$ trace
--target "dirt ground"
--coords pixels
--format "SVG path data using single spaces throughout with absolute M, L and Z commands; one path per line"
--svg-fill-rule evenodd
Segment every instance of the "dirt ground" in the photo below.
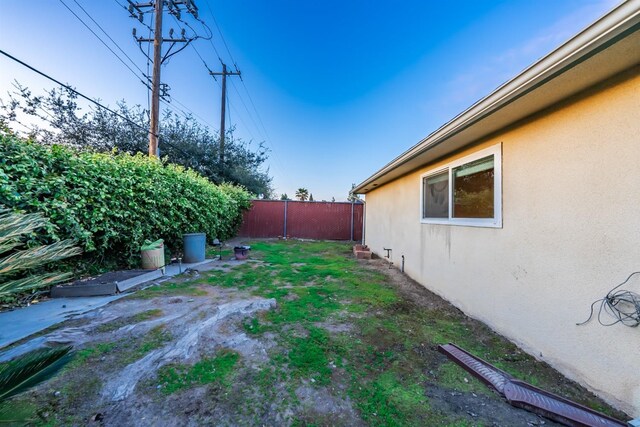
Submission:
M 510 405 L 437 352 L 437 344 L 453 340 L 516 376 L 558 394 L 619 417 L 625 417 L 548 366 L 531 358 L 480 323 L 471 319 L 382 260 L 355 261 L 344 244 L 330 244 L 314 247 L 312 243 L 262 243 L 249 261 L 242 263 L 215 261 L 170 282 L 164 282 L 65 323 L 45 335 L 47 344 L 73 344 L 77 354 L 60 375 L 9 403 L 30 415 L 32 425 L 154 426 L 245 425 L 343 425 L 556 426 L 553 422 Z M 313 258 L 303 256 L 310 246 L 325 255 L 327 262 L 311 266 Z M 365 292 L 351 290 L 369 279 L 372 283 Z M 294 263 L 283 259 L 286 253 L 302 257 Z M 346 285 L 338 273 L 355 278 Z M 323 268 L 334 268 L 330 274 L 322 274 Z M 286 245 L 276 251 L 270 245 Z

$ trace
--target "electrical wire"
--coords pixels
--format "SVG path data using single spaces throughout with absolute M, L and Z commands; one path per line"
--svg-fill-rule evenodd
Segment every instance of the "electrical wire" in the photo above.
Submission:
M 268 140 L 268 134 L 261 129 L 246 104 L 243 97 L 233 81 L 231 80 L 232 85 L 244 107 L 250 119 L 258 132 L 264 135 L 264 141 Z M 207 3 L 206 5 L 213 19 L 222 40 L 236 70 L 238 72 L 238 66 L 230 51 L 219 26 L 211 9 Z M 224 64 L 216 47 L 212 41 L 210 36 L 207 40 L 208 40 L 221 64 Z M 194 49 L 209 73 L 213 72 L 208 65 L 207 65 L 199 51 L 193 46 Z M 211 30 L 204 20 L 198 18 L 198 20 L 209 33 L 212 34 Z M 244 124 L 249 134 L 255 139 L 255 138 L 247 125 L 244 121 L 241 114 L 238 115 Z M 245 85 L 245 90 L 249 96 L 251 102 L 257 114 L 257 110 Z M 228 104 L 233 106 L 233 103 L 229 99 Z M 240 74 L 241 81 L 245 84 Z M 214 75 L 212 75 L 216 81 L 217 83 L 217 80 Z M 195 32 L 195 31 L 190 25 L 189 27 Z M 261 120 L 259 116 L 258 114 L 258 120 Z M 233 109 L 238 113 L 237 109 Z M 264 125 L 262 127 L 264 130 Z
M 149 85 L 149 52 L 150 44 L 148 45 L 147 54 L 147 73 L 144 72 L 124 51 L 91 15 L 79 4 L 77 0 L 73 0 L 80 8 L 91 20 L 111 41 L 140 72 L 145 77 L 147 81 L 140 80 L 147 89 L 148 89 L 147 94 L 148 108 L 150 104 L 149 93 L 151 89 Z M 138 78 L 139 78 L 138 74 L 125 63 L 120 56 L 109 47 L 105 41 L 87 25 L 63 0 L 59 0 L 96 38 L 111 51 L 112 54 L 121 62 Z M 181 105 L 193 114 L 193 112 L 185 105 L 175 100 Z M 188 45 L 192 41 L 198 38 L 203 38 L 197 35 L 195 37 L 190 39 Z M 145 24 L 146 27 L 149 28 L 149 39 L 152 31 L 151 27 Z M 189 116 L 183 111 L 178 111 L 186 117 Z M 128 10 L 123 6 L 116 0 L 116 3 Z M 165 59 L 170 56 L 167 52 Z M 173 53 L 178 53 L 181 49 Z
M 277 152 L 274 147 L 270 137 L 259 112 L 244 80 L 240 74 L 241 83 L 254 110 L 258 123 L 260 123 L 260 128 L 253 118 L 253 114 L 250 113 L 244 101 L 243 97 L 236 88 L 236 91 L 243 104 L 245 104 L 245 108 L 249 114 L 251 119 L 259 133 L 263 134 L 265 142 L 269 145 L 281 172 L 285 170 L 282 166 Z M 230 50 L 225 38 L 209 4 L 206 1 L 205 4 L 212 18 L 227 52 L 236 70 L 239 71 L 238 68 L 237 63 Z M 215 46 L 211 40 L 209 41 L 221 63 L 223 62 Z M 203 20 L 198 20 L 207 28 L 209 28 Z M 232 80 L 232 85 L 235 89 L 235 85 Z
M 225 47 L 233 64 L 236 69 L 237 72 L 238 70 L 237 63 L 233 57 L 227 43 L 219 26 L 216 20 L 212 10 L 209 5 L 208 2 L 204 2 L 212 18 Z M 200 21 L 205 25 L 208 29 L 208 26 L 203 22 L 205 21 Z M 220 60 L 220 56 L 218 53 L 218 57 Z M 216 52 L 217 54 L 217 50 L 216 48 Z M 215 45 L 214 48 L 215 50 Z
M 268 133 L 242 75 L 240 75 L 240 79 L 249 100 L 257 118 L 257 123 L 242 96 L 232 79 L 231 83 L 251 121 L 255 127 L 258 133 L 263 135 L 263 141 L 270 146 L 270 150 L 273 154 L 278 168 L 285 177 L 286 175 L 285 170 L 275 149 Z M 225 38 L 209 4 L 204 2 L 213 20 L 221 39 L 230 58 L 238 74 L 239 70 L 237 63 L 230 50 Z M 227 104 L 232 107 L 227 109 L 229 115 L 232 108 L 244 125 L 246 130 L 253 139 L 255 138 L 249 127 L 243 119 L 243 114 L 239 114 L 232 101 L 227 96 Z M 220 53 L 213 42 L 211 36 L 207 39 L 220 63 L 224 65 L 224 62 L 221 57 Z M 194 46 L 192 46 L 208 72 L 212 72 L 200 53 Z M 197 19 L 210 34 L 212 36 L 212 31 L 203 19 Z M 185 23 L 192 31 L 196 32 L 192 27 Z M 220 84 L 214 76 L 213 77 L 220 87 Z
M 194 116 L 198 118 L 204 123 L 211 128 L 215 127 L 214 126 L 201 116 L 196 113 L 184 104 L 174 97 L 172 95 L 171 100 L 176 102 L 177 104 L 181 106 Z
M 232 78 L 232 80 L 230 80 L 231 84 L 238 96 L 238 97 L 243 105 L 246 112 L 256 129 L 259 133 L 262 133 L 257 123 L 253 117 L 253 115 L 250 111 L 246 103 L 240 93 L 235 83 Z
M 133 60 L 107 32 L 103 28 L 86 10 L 77 0 L 73 0 L 76 4 L 89 18 L 116 47 L 140 72 L 148 78 L 148 72 L 146 75 L 144 72 Z
M 70 86 L 61 82 L 58 80 L 41 71 L 22 61 L 1 49 L 0 50 L 0 54 L 1 54 L 22 65 L 45 78 L 74 93 L 82 98 L 122 119 L 139 128 L 144 130 L 149 133 L 151 133 L 151 131 L 147 129 L 119 113 L 105 106 Z
M 261 125 L 267 139 L 270 140 L 269 134 L 268 133 L 254 102 L 246 85 L 243 79 L 241 79 L 241 82 L 243 86 L 251 104 L 252 105 L 257 117 L 259 122 Z
M 127 68 L 127 69 L 139 79 L 144 85 L 148 87 L 148 81 L 146 82 L 140 78 L 140 76 L 119 56 L 99 35 L 67 5 L 63 0 L 58 0 L 89 30 L 117 59 Z
M 207 71 L 215 80 L 219 87 L 221 87 L 220 83 L 217 79 L 215 75 L 212 74 L 213 72 L 208 65 L 199 51 L 193 43 L 191 46 Z M 179 20 L 173 15 L 172 16 L 181 31 L 183 28 L 180 24 L 183 23 L 188 26 L 191 30 L 195 32 L 195 30 L 187 23 L 181 20 Z M 245 127 L 252 138 L 255 138 L 243 118 L 242 115 L 238 114 Z M 213 129 L 215 127 L 209 123 L 203 118 L 187 108 L 193 115 L 199 118 Z M 236 113 L 239 113 L 229 98 L 227 96 L 227 105 L 231 107 L 229 111 L 232 107 Z M 205 22 L 199 19 L 200 22 L 205 26 L 207 26 Z M 211 36 L 207 38 L 203 38 L 211 42 Z M 181 104 L 180 102 L 176 100 L 177 104 Z M 260 131 L 260 130 L 256 124 L 256 128 Z M 215 50 L 215 46 L 212 43 L 212 45 Z M 245 102 L 240 98 L 243 103 Z M 238 93 L 239 97 L 241 95 Z M 250 117 L 252 120 L 254 118 Z M 249 113 L 247 108 L 247 112 Z M 209 30 L 211 35 L 210 29 Z M 207 28 L 208 30 L 208 25 Z
M 583 325 L 590 321 L 594 314 L 594 307 L 600 302 L 600 306 L 598 310 L 597 319 L 600 324 L 604 326 L 612 326 L 621 323 L 626 326 L 632 327 L 636 327 L 640 325 L 640 294 L 628 290 L 618 289 L 624 285 L 635 275 L 640 275 L 640 270 L 630 274 L 625 281 L 611 289 L 604 298 L 594 301 L 591 305 L 589 318 L 583 322 L 576 325 Z M 607 313 L 617 320 L 610 323 L 604 323 L 601 318 L 603 312 Z
M 0 54 L 5 56 L 14 61 L 64 88 L 74 93 L 82 98 L 120 118 L 133 126 L 144 131 L 148 134 L 152 134 L 151 130 L 143 126 L 115 111 L 107 107 L 75 89 L 69 85 L 65 84 L 43 72 L 24 62 L 1 49 L 0 50 Z M 165 144 L 179 151 L 184 155 L 189 156 L 186 152 L 179 147 L 173 144 L 163 140 L 159 134 L 154 134 L 156 136 Z M 183 111 L 182 113 L 186 115 Z

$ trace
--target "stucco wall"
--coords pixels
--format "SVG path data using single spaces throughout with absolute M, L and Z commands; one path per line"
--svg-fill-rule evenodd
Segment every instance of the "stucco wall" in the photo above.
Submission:
M 640 270 L 640 79 L 636 68 L 634 72 L 610 81 L 567 102 L 484 141 L 461 153 L 425 167 L 366 194 L 366 243 L 379 255 L 384 255 L 383 247 L 392 248 L 392 259 L 398 266 L 403 254 L 407 274 L 454 304 L 471 316 L 481 320 L 523 348 L 633 416 L 640 416 L 640 329 L 622 326 L 604 327 L 594 321 L 582 326 L 575 326 L 589 315 L 589 306 L 634 271 Z M 503 227 L 498 229 L 420 223 L 420 174 L 444 163 L 497 143 L 502 143 Z M 640 280 L 629 286 L 640 292 Z

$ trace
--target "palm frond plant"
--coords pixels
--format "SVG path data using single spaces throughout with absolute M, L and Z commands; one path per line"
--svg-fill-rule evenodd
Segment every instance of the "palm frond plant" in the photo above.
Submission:
M 74 240 L 66 240 L 36 247 L 25 247 L 25 239 L 41 228 L 47 226 L 47 221 L 41 214 L 18 214 L 5 209 L 0 209 L 0 299 L 15 294 L 50 286 L 68 278 L 70 273 L 48 272 L 39 271 L 44 266 L 50 263 L 80 254 L 81 250 L 74 246 Z M 5 403 L 8 399 L 53 376 L 69 359 L 70 346 L 38 350 L 16 358 L 8 362 L 0 364 L 0 423 L 13 423 L 25 421 L 21 415 L 11 411 L 11 405 Z
M 38 229 L 48 225 L 46 220 L 41 214 L 17 214 L 2 208 L 0 212 L 0 298 L 13 294 L 47 287 L 69 278 L 69 273 L 55 273 L 50 272 L 34 273 L 35 270 L 49 263 L 80 254 L 81 250 L 75 246 L 73 240 L 66 240 L 36 247 L 22 249 L 25 237 L 30 235 Z
M 17 411 L 13 407 L 7 400 L 52 377 L 70 360 L 71 346 L 36 350 L 5 363 L 0 364 L 0 424 L 12 424 L 24 422 L 28 416 Z
M 71 346 L 59 347 L 36 350 L 27 354 L 0 365 L 0 403 L 53 376 L 69 360 L 68 356 L 71 350 Z

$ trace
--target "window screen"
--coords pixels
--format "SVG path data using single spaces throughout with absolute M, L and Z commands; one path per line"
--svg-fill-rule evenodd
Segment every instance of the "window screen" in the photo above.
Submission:
M 423 214 L 423 218 L 448 218 L 449 202 L 449 180 L 448 171 L 446 171 L 438 174 L 423 178 L 423 191 L 424 197 Z

